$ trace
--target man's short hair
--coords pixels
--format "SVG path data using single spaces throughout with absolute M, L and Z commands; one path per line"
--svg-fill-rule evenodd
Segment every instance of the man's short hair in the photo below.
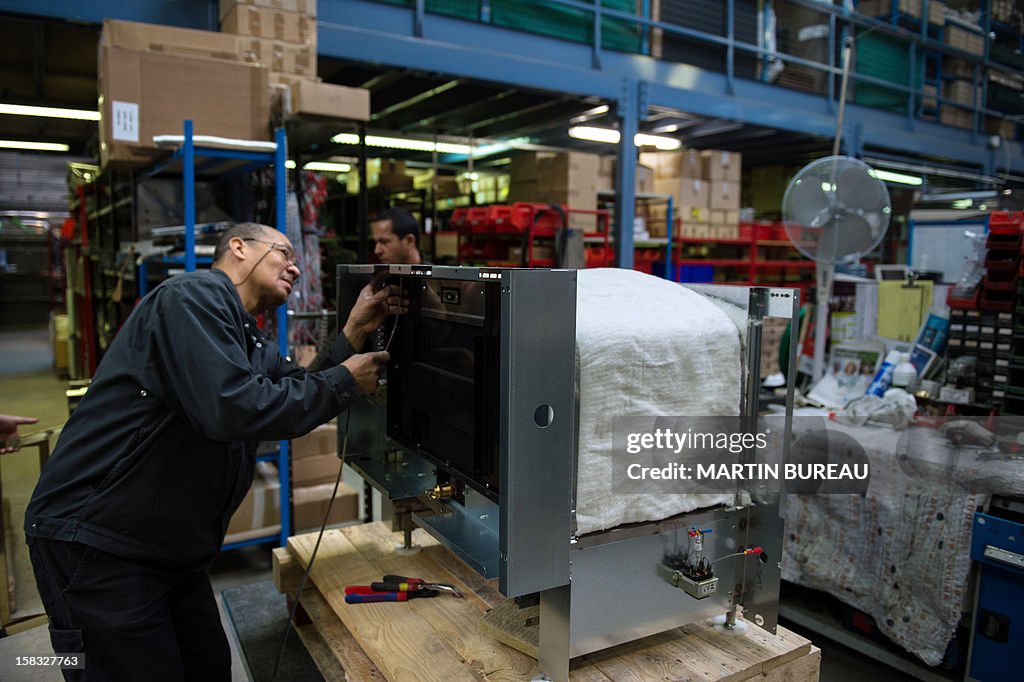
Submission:
M 275 229 L 269 226 L 253 222 L 239 223 L 234 225 L 222 234 L 215 249 L 214 256 L 214 262 L 218 262 L 228 253 L 230 240 L 236 237 L 246 240 L 265 239 L 267 232 Z
M 409 234 L 413 235 L 417 242 L 420 232 L 419 224 L 409 211 L 400 207 L 395 207 L 387 210 L 380 214 L 373 222 L 390 221 L 392 232 L 400 239 Z

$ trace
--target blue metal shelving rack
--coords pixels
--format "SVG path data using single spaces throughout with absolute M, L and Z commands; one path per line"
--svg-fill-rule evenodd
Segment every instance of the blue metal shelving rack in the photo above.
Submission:
M 195 182 L 197 174 L 240 174 L 271 165 L 275 170 L 275 220 L 277 228 L 284 233 L 286 229 L 286 197 L 287 175 L 285 169 L 287 150 L 285 130 L 279 127 L 275 132 L 275 147 L 273 151 L 254 151 L 197 146 L 194 141 L 193 120 L 185 120 L 184 125 L 184 138 L 181 147 L 148 171 L 149 175 L 180 171 L 183 177 L 185 237 L 185 252 L 183 257 L 162 256 L 155 261 L 167 264 L 183 266 L 186 272 L 194 271 L 197 265 L 210 265 L 213 258 L 195 256 Z M 277 452 L 258 456 L 256 461 L 273 461 L 277 463 L 279 474 L 281 502 L 280 530 L 278 534 L 225 544 L 221 549 L 228 550 L 244 546 L 262 544 L 275 541 L 284 547 L 291 530 L 290 483 L 290 450 L 289 441 L 280 441 Z M 288 354 L 287 306 L 283 304 L 277 308 L 277 325 L 279 350 L 283 356 Z M 139 276 L 140 295 L 145 295 L 146 271 L 144 262 L 140 267 Z

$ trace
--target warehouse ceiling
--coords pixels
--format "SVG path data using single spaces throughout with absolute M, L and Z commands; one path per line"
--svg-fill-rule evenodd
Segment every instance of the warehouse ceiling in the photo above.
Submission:
M 614 152 L 613 145 L 573 139 L 567 134 L 571 124 L 611 128 L 616 126 L 612 103 L 593 98 L 510 87 L 503 84 L 456 78 L 442 74 L 320 57 L 317 72 L 325 82 L 370 89 L 372 117 L 366 128 L 372 133 L 400 137 L 450 136 L 478 143 L 515 140 L 518 147 L 580 150 L 606 154 Z M 95 109 L 99 26 L 0 14 L 0 102 Z M 702 118 L 677 111 L 652 108 L 640 131 L 677 138 L 685 147 L 743 152 L 746 166 L 773 165 L 799 166 L 831 152 L 831 139 L 759 127 L 734 121 Z M 53 141 L 71 144 L 71 154 L 96 155 L 97 137 L 95 122 L 0 115 L 0 139 Z M 352 154 L 352 148 L 325 147 L 333 126 L 320 125 L 311 136 L 302 130 L 290 131 L 292 143 L 301 145 L 304 157 L 326 156 L 335 153 Z M 389 150 L 387 156 L 431 164 L 430 153 Z M 370 148 L 369 155 L 378 157 L 384 150 Z M 477 163 L 484 167 L 495 160 L 484 160 Z M 459 163 L 450 157 L 441 160 Z

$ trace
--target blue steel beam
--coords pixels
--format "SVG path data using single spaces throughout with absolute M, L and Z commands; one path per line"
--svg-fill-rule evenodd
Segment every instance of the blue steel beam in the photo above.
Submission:
M 208 0 L 97 0 L 84 2 L 80 0 L 0 0 L 0 12 L 6 12 L 98 24 L 107 18 L 162 24 L 197 29 L 218 30 L 218 2 Z
M 680 64 L 606 50 L 601 53 L 602 70 L 594 70 L 592 47 L 435 15 L 425 16 L 422 39 L 414 35 L 410 9 L 361 0 L 320 0 L 319 51 L 323 55 L 402 68 L 412 68 L 538 89 L 618 101 L 620 84 L 626 79 L 648 83 L 648 103 L 704 116 L 726 118 L 792 132 L 832 137 L 835 129 L 835 109 L 828 98 L 735 78 L 731 95 L 727 76 Z M 909 121 L 904 114 L 894 114 L 849 103 L 846 108 L 847 132 L 857 125 L 863 126 L 863 146 L 942 156 L 965 163 L 983 166 L 990 155 L 985 145 L 972 140 L 971 132 L 922 121 Z M 1024 145 L 1009 143 L 1011 171 L 1024 172 Z
M 639 111 L 640 99 L 640 88 L 635 80 L 624 79 L 621 85 L 621 92 L 617 102 L 616 114 L 619 119 L 620 140 L 617 151 L 615 203 L 615 223 L 613 232 L 615 240 L 615 261 L 617 268 L 632 269 L 634 262 L 634 247 L 633 232 L 634 228 L 637 152 L 634 142 L 634 137 L 638 130 L 640 117 L 647 114 Z

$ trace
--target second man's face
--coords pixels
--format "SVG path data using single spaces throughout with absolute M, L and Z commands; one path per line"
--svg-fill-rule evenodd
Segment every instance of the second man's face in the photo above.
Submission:
M 371 225 L 372 236 L 375 244 L 374 253 L 378 260 L 384 264 L 406 264 L 410 262 L 410 245 L 413 241 L 412 237 L 400 238 L 393 233 L 391 220 L 375 221 Z

